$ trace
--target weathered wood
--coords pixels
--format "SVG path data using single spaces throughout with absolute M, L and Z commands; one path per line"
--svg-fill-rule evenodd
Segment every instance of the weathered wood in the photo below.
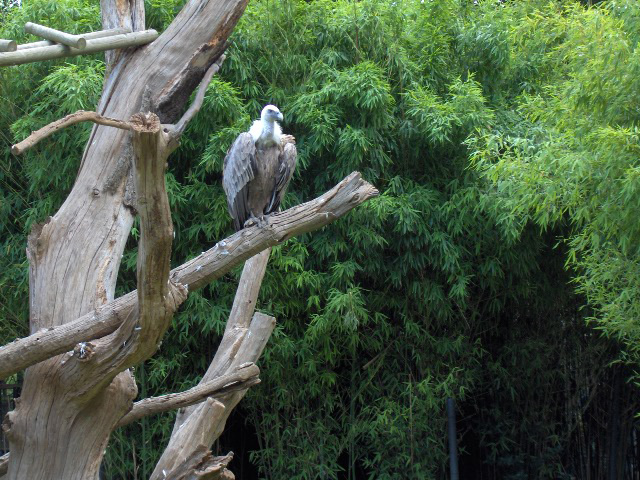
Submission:
M 163 471 L 163 480 L 232 480 L 236 477 L 226 468 L 233 458 L 233 452 L 223 457 L 214 457 L 207 447 L 203 445 L 199 445 L 193 452 L 171 471 Z
M 144 0 L 130 0 L 124 1 L 104 0 L 100 0 L 102 23 L 103 28 L 108 29 L 118 28 L 122 27 L 133 31 L 140 31 L 145 30 L 145 15 Z M 111 70 L 116 63 L 125 53 L 121 50 L 107 50 L 105 53 L 105 61 L 106 67 L 105 78 L 109 77 Z
M 196 386 L 184 392 L 170 394 L 144 399 L 134 404 L 132 410 L 119 421 L 118 427 L 132 423 L 144 417 L 176 409 L 190 406 L 201 402 L 209 397 L 215 398 L 239 390 L 245 390 L 259 382 L 258 376 L 260 372 L 259 368 L 252 362 L 241 366 L 231 373 L 206 382 L 201 382 Z
M 0 477 L 5 475 L 7 473 L 8 467 L 9 457 L 10 453 L 6 453 L 0 457 Z
M 275 326 L 275 320 L 258 313 L 251 319 L 254 314 L 256 303 L 264 276 L 271 249 L 267 249 L 251 258 L 245 263 L 224 334 L 213 360 L 200 383 L 206 383 L 210 380 L 233 370 L 233 365 L 246 361 L 257 362 Z M 184 428 L 200 432 L 199 440 L 209 446 L 222 434 L 229 414 L 247 392 L 243 390 L 218 400 L 226 407 L 211 413 L 204 407 L 196 405 L 179 411 L 174 424 L 173 434 L 158 464 L 164 468 L 174 468 L 176 451 L 188 454 L 190 448 L 194 450 L 200 445 L 195 442 L 176 441 L 181 437 L 178 432 Z
M 131 157 L 131 132 L 95 125 L 88 141 L 73 188 L 58 211 L 46 224 L 35 229 L 29 243 L 30 324 L 31 332 L 68 323 L 113 300 L 117 276 L 123 251 L 134 219 L 134 212 L 125 198 Z M 136 394 L 135 381 L 127 371 L 116 376 L 108 386 L 95 380 L 101 376 L 109 378 L 114 370 L 96 360 L 105 357 L 104 352 L 99 351 L 89 359 L 65 361 L 68 355 L 56 357 L 29 368 L 25 375 L 20 404 L 8 419 L 11 459 L 7 475 L 10 480 L 54 480 L 97 480 L 99 468 L 111 431 L 129 409 Z M 173 123 L 180 117 L 192 91 L 200 82 L 205 72 L 222 52 L 228 37 L 245 8 L 247 0 L 188 0 L 173 22 L 157 40 L 143 48 L 124 50 L 105 81 L 98 112 L 105 117 L 125 119 L 142 110 L 160 113 L 162 123 Z M 107 0 L 113 10 L 126 5 L 143 5 L 139 0 Z M 154 102 L 158 97 L 166 103 L 163 109 L 156 109 Z M 125 25 L 103 25 L 104 30 Z M 121 317 L 120 324 L 128 319 Z
M 10 40 L 0 39 L 0 52 L 12 52 L 17 50 L 17 45 L 16 41 Z
M 81 35 L 77 35 L 71 34 L 61 31 L 42 25 L 30 22 L 26 22 L 24 29 L 26 32 L 54 42 L 81 50 L 85 48 L 87 44 L 86 39 Z
M 32 133 L 24 140 L 12 146 L 11 150 L 14 155 L 19 155 L 35 145 L 42 140 L 50 136 L 60 130 L 75 124 L 86 121 L 90 121 L 102 125 L 109 126 L 126 130 L 132 130 L 133 128 L 129 122 L 108 118 L 91 111 L 83 111 L 81 110 L 51 123 Z
M 377 195 L 377 190 L 362 178 L 358 172 L 354 172 L 326 193 L 311 201 L 267 217 L 264 226 L 251 226 L 217 243 L 214 247 L 171 271 L 170 278 L 176 283 L 187 285 L 190 292 L 197 290 L 220 277 L 242 262 L 262 251 L 296 235 L 319 229 L 344 215 L 360 204 Z M 0 348 L 0 379 L 56 355 L 72 350 L 77 343 L 105 336 L 116 330 L 137 307 L 137 291 L 133 291 L 91 311 L 72 322 L 59 326 L 40 329 L 29 336 L 15 341 Z
M 118 49 L 139 46 L 148 44 L 154 41 L 158 37 L 158 33 L 154 30 L 147 30 L 139 32 L 135 32 L 98 38 L 86 41 L 86 47 L 82 49 L 73 48 L 65 45 L 56 45 L 24 49 L 20 49 L 14 52 L 0 53 L 0 66 L 11 66 L 40 61 L 45 61 L 54 59 L 101 52 L 112 49 Z
M 88 40 L 106 37 L 123 34 L 131 33 L 131 28 L 117 28 L 97 31 L 93 32 L 89 32 L 82 35 L 86 40 Z M 57 43 L 47 40 L 35 42 L 17 45 L 17 50 L 21 50 L 35 48 L 50 46 L 54 45 Z
M 215 408 L 209 403 L 200 403 L 192 414 L 187 416 L 178 415 L 169 443 L 151 475 L 150 480 L 161 480 L 165 478 L 163 472 L 170 472 L 177 468 L 199 448 L 204 445 L 207 449 L 221 435 L 228 417 L 233 409 L 245 394 L 247 390 L 243 390 L 218 398 L 219 407 Z M 260 356 L 275 326 L 275 318 L 256 312 L 246 333 L 232 353 L 233 361 L 230 367 L 230 371 L 247 362 L 256 363 Z

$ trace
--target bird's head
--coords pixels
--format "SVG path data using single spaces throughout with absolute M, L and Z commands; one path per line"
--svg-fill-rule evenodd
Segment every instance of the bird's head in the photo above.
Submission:
M 276 121 L 283 121 L 283 115 L 277 107 L 273 105 L 266 105 L 263 109 L 261 113 L 261 121 L 266 122 L 272 123 Z

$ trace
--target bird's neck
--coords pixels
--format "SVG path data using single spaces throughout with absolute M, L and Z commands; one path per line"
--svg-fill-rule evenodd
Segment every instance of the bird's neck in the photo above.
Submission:
M 270 147 L 279 144 L 280 140 L 280 130 L 275 121 L 268 121 L 262 120 L 262 130 L 256 143 L 258 145 L 261 147 Z
M 261 138 L 266 139 L 270 139 L 274 137 L 274 128 L 275 122 L 271 121 L 267 121 L 263 120 L 262 123 L 263 127 L 262 131 Z

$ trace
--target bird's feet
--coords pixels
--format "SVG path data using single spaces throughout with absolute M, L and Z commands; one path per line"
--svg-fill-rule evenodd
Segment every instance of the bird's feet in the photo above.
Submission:
M 246 221 L 245 222 L 243 226 L 245 228 L 251 227 L 256 225 L 260 228 L 262 228 L 266 227 L 268 223 L 267 220 L 268 217 L 265 215 L 261 215 L 258 217 L 252 216 Z
M 251 227 L 258 224 L 258 219 L 255 217 L 252 216 L 244 222 L 243 228 L 246 228 Z

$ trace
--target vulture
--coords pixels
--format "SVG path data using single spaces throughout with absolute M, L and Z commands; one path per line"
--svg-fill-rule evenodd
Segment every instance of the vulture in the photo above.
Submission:
M 250 225 L 264 220 L 264 216 L 278 210 L 287 187 L 295 169 L 297 153 L 294 136 L 284 135 L 278 122 L 283 120 L 283 115 L 275 105 L 267 105 L 262 110 L 260 120 L 255 121 L 248 132 L 241 133 L 230 147 L 224 160 L 223 171 L 223 187 L 227 197 L 228 209 L 236 231 Z

